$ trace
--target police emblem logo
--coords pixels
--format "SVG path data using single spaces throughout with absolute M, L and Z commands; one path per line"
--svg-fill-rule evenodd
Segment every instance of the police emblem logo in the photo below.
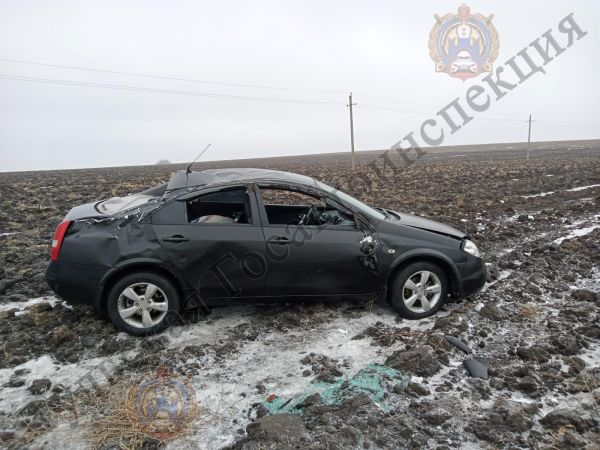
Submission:
M 492 72 L 493 64 L 498 55 L 499 47 L 498 33 L 492 23 L 493 15 L 486 17 L 480 14 L 473 14 L 465 3 L 458 8 L 458 14 L 450 13 L 441 17 L 434 15 L 436 23 L 431 31 L 429 39 L 429 52 L 432 59 L 435 63 L 435 70 L 463 80 L 477 76 L 484 72 Z
M 197 408 L 195 393 L 186 380 L 169 373 L 168 369 L 164 367 L 159 367 L 154 374 L 148 376 L 133 384 L 128 393 L 128 409 L 131 421 L 137 424 L 142 432 L 163 441 L 172 439 L 184 433 L 196 416 Z

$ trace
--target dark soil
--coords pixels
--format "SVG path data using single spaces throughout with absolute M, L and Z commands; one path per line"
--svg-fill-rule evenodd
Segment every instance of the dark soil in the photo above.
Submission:
M 417 214 L 449 224 L 470 234 L 479 246 L 490 273 L 485 291 L 452 307 L 426 331 L 413 331 L 411 322 L 398 320 L 396 326 L 377 322 L 348 339 L 369 340 L 376 351 L 387 351 L 384 364 L 415 376 L 408 385 L 386 383 L 385 411 L 366 395 L 357 394 L 334 406 L 316 397 L 305 400 L 299 414 L 268 414 L 261 402 L 239 420 L 239 439 L 231 444 L 233 449 L 318 448 L 326 449 L 371 448 L 597 448 L 600 437 L 600 228 L 591 229 L 600 224 L 600 187 L 572 191 L 568 189 L 600 184 L 600 144 L 592 143 L 575 147 L 560 143 L 535 148 L 533 160 L 526 162 L 517 151 L 470 151 L 457 158 L 461 151 L 431 154 L 414 165 L 387 168 L 385 174 L 368 169 L 366 164 L 376 155 L 362 155 L 358 175 L 352 178 L 347 159 L 331 155 L 220 163 L 199 163 L 197 169 L 228 166 L 259 166 L 307 174 L 343 190 L 368 203 Z M 22 312 L 0 311 L 0 369 L 11 369 L 46 354 L 59 363 L 75 363 L 84 358 L 104 357 L 135 349 L 136 355 L 117 366 L 115 378 L 141 368 L 167 364 L 193 377 L 231 357 L 244 351 L 244 346 L 277 332 L 293 333 L 312 330 L 338 316 L 353 318 L 367 313 L 369 306 L 318 302 L 308 304 L 257 308 L 248 321 L 232 329 L 225 338 L 204 346 L 184 345 L 168 348 L 166 338 L 117 339 L 115 328 L 84 307 L 68 308 L 63 304 L 39 303 Z M 0 174 L 0 305 L 52 294 L 43 279 L 54 228 L 73 205 L 139 191 L 166 180 L 175 166 L 139 167 Z M 348 362 L 307 349 L 297 359 L 310 380 L 331 382 L 339 378 Z M 0 390 L 26 389 L 33 395 L 62 404 L 72 392 L 44 377 L 26 384 L 17 370 Z M 31 441 L 31 422 L 6 420 L 14 411 L 0 411 L 0 443 L 19 447 Z M 19 417 L 35 418 L 44 431 L 50 425 L 39 418 L 40 400 L 26 401 L 20 408 Z M 471 357 L 488 369 L 488 379 L 470 377 L 462 363 Z M 185 319 L 199 327 L 211 321 L 211 315 L 198 314 Z M 473 351 L 467 355 L 443 336 L 458 338 Z M 265 397 L 269 393 L 262 384 L 246 394 Z M 274 380 L 286 375 L 273 373 Z

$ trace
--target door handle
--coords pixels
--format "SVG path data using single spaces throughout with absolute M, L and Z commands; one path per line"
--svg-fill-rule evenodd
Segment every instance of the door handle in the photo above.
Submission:
M 187 238 L 181 235 L 174 235 L 174 236 L 162 238 L 162 240 L 166 242 L 177 243 L 185 242 L 189 241 L 189 238 Z
M 285 237 L 281 236 L 278 237 L 270 238 L 269 243 L 281 245 L 286 245 L 291 243 L 291 240 Z

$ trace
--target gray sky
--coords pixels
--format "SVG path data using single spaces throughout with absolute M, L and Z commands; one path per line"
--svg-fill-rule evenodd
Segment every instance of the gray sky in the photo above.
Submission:
M 269 102 L 47 84 L 0 79 L 0 171 L 150 164 L 164 157 L 172 162 L 190 161 L 209 142 L 214 143 L 204 159 L 209 160 L 344 151 L 349 150 L 347 91 L 355 92 L 355 133 L 357 150 L 388 148 L 457 96 L 463 97 L 466 89 L 478 79 L 463 81 L 436 72 L 426 46 L 435 15 L 456 11 L 462 0 L 444 1 L 255 0 L 251 1 L 61 1 L 1 0 L 0 5 L 0 58 L 7 58 L 226 83 L 327 91 L 335 92 L 311 92 L 240 87 L 70 70 L 0 61 L 0 74 L 203 93 L 320 102 L 325 104 Z M 598 93 L 600 41 L 597 29 L 600 18 L 600 3 L 585 0 L 521 1 L 468 1 L 471 11 L 495 16 L 493 21 L 501 38 L 497 67 L 549 28 L 556 29 L 559 20 L 571 12 L 588 35 L 547 66 L 547 73 L 535 75 L 445 141 L 445 145 L 521 141 L 526 139 L 525 119 L 530 112 L 534 114 L 533 140 L 600 138 L 600 97 Z

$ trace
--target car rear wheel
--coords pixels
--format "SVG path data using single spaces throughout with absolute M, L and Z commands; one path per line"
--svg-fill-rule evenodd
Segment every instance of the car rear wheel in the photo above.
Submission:
M 170 281 L 158 274 L 147 272 L 141 272 L 128 275 L 119 280 L 113 287 L 110 292 L 107 305 L 108 314 L 111 321 L 119 330 L 137 336 L 146 336 L 158 333 L 168 328 L 177 317 L 180 305 L 179 295 Z
M 402 269 L 395 277 L 392 287 L 392 292 L 391 303 L 394 309 L 402 316 L 409 319 L 420 319 L 434 315 L 440 308 L 446 300 L 448 292 L 448 283 L 447 278 L 444 272 L 438 265 L 428 262 L 417 262 L 409 265 Z

